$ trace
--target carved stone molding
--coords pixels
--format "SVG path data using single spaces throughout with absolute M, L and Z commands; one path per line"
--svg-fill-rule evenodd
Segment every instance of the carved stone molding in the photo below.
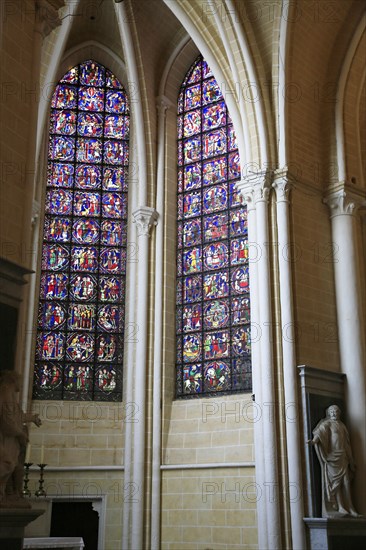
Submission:
M 267 170 L 265 171 L 261 171 L 245 176 L 236 185 L 239 191 L 242 195 L 246 204 L 247 204 L 248 210 L 252 210 L 258 202 L 268 202 L 271 188 L 270 182 L 271 178 L 271 172 Z
M 65 4 L 64 0 L 36 0 L 35 3 L 36 14 L 35 23 L 35 31 L 40 33 L 42 36 L 44 38 L 50 34 L 55 28 L 61 24 L 61 20 L 59 16 L 58 10 L 63 7 Z
M 330 217 L 341 215 L 354 215 L 359 208 L 366 206 L 366 194 L 363 192 L 357 192 L 353 189 L 350 189 L 348 185 L 344 183 L 341 183 L 335 188 L 329 190 L 323 200 L 324 203 L 327 204 L 330 209 Z
M 35 225 L 36 222 L 39 217 L 40 213 L 40 204 L 38 201 L 34 200 L 33 199 L 32 208 L 32 215 L 31 220 L 32 226 Z
M 157 109 L 161 114 L 165 114 L 167 110 L 173 107 L 175 107 L 173 103 L 164 95 L 161 95 L 156 97 L 156 105 Z
M 138 236 L 149 236 L 151 227 L 158 224 L 158 214 L 154 208 L 148 207 L 141 207 L 132 213 L 133 218 L 133 222 L 136 223 L 137 231 Z
M 289 171 L 287 167 L 282 168 L 274 171 L 273 176 L 273 180 L 272 187 L 275 189 L 277 202 L 289 202 L 290 191 L 294 188 L 295 184 L 295 179 L 293 175 Z

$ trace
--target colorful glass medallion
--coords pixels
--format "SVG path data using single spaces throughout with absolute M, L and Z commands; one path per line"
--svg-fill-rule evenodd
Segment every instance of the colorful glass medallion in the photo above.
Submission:
M 51 104 L 52 108 L 67 109 L 72 109 L 76 107 L 77 91 L 76 86 L 62 85 L 58 85 L 53 96 Z
M 233 352 L 237 355 L 241 355 L 244 353 L 250 353 L 250 327 L 241 327 L 234 330 L 232 336 L 232 342 Z
M 189 277 L 184 279 L 183 296 L 184 301 L 190 303 L 195 302 L 201 299 L 202 294 L 202 290 L 201 277 L 197 276 Z
M 239 206 L 243 207 L 243 198 L 242 193 L 238 190 L 237 186 L 237 182 L 230 184 L 230 206 L 232 207 Z
M 94 329 L 95 306 L 86 304 L 72 304 L 69 306 L 68 317 L 68 328 L 72 330 L 85 330 L 90 331 Z
M 229 291 L 228 279 L 229 279 L 227 271 L 209 274 L 204 275 L 203 287 L 204 291 L 204 299 L 208 299 L 219 298 L 227 296 Z
M 85 392 L 90 391 L 92 383 L 92 375 L 91 370 L 89 365 L 69 365 L 65 367 L 64 378 L 64 387 L 66 391 L 73 392 Z M 75 359 L 76 362 L 81 359 Z
M 98 252 L 96 248 L 92 247 L 86 247 L 76 246 L 71 249 L 72 260 L 71 264 L 73 270 L 79 271 L 96 271 L 98 266 Z
M 224 101 L 214 105 L 208 106 L 203 109 L 203 131 L 212 129 L 217 128 L 226 124 L 226 110 Z
M 226 244 L 219 242 L 221 243 L 215 243 L 208 245 L 204 248 L 204 264 L 207 269 L 217 269 L 226 266 L 228 263 L 228 250 Z
M 202 270 L 202 266 L 201 253 L 201 247 L 196 247 L 191 249 L 190 249 L 184 253 L 183 260 L 183 268 L 184 274 L 194 273 Z
M 65 242 L 69 241 L 70 237 L 70 220 L 67 218 L 55 217 L 45 219 L 45 239 L 53 241 L 61 242 Z
M 119 310 L 117 306 L 111 305 L 105 305 L 100 308 L 98 314 L 98 325 L 100 329 L 110 332 L 115 332 L 119 330 Z
M 37 366 L 35 373 L 37 382 L 40 389 L 48 391 L 56 389 L 59 387 L 62 381 L 62 371 L 60 367 L 52 363 L 42 363 Z
M 58 360 L 63 358 L 64 352 L 64 335 L 61 333 L 49 332 L 41 335 L 41 358 L 47 360 L 47 359 Z
M 204 343 L 204 355 L 205 359 L 221 358 L 229 356 L 229 346 L 230 348 L 229 339 L 229 335 L 228 331 L 221 331 L 219 332 L 209 332 L 205 334 Z
M 192 220 L 184 223 L 183 232 L 183 242 L 184 246 L 190 246 L 195 245 L 200 243 L 201 239 L 201 220 Z
M 200 106 L 201 100 L 201 86 L 199 85 L 195 85 L 190 87 L 189 87 L 185 90 L 184 105 L 184 109 L 187 111 L 197 107 Z
M 49 171 L 48 184 L 49 186 L 66 187 L 71 187 L 73 183 L 74 166 L 70 164 L 64 164 L 54 163 L 49 167 Z
M 122 114 L 127 113 L 127 105 L 126 98 L 125 94 L 121 91 L 106 91 L 106 111 L 109 113 L 113 113 Z
M 120 218 L 125 216 L 125 211 L 124 196 L 120 194 L 116 193 L 105 193 L 102 198 L 102 210 L 103 216 L 110 218 Z
M 110 392 L 116 389 L 117 381 L 117 375 L 116 371 L 113 367 L 107 366 L 99 368 L 96 374 L 96 381 L 98 389 L 104 392 Z
M 84 192 L 76 192 L 74 196 L 74 214 L 82 216 L 98 216 L 100 212 L 100 197 L 98 193 Z
M 102 271 L 106 273 L 114 273 L 120 271 L 121 253 L 120 249 L 116 248 L 109 248 L 103 250 L 100 255 L 100 266 Z
M 71 111 L 54 111 L 51 116 L 51 126 L 53 133 L 57 134 L 70 135 L 75 134 L 76 128 L 76 117 L 75 112 Z
M 220 186 L 211 187 L 206 190 L 203 195 L 203 204 L 204 212 L 208 213 L 214 211 L 221 210 L 225 208 L 227 204 L 227 194 L 225 186 L 219 185 Z
M 97 139 L 93 139 L 81 138 L 77 140 L 77 161 L 83 163 L 101 163 L 102 159 L 102 142 Z
M 227 301 L 218 300 L 213 301 L 204 306 L 204 326 L 209 329 L 222 327 L 226 325 L 228 321 L 229 317 L 229 307 Z
M 63 269 L 67 267 L 69 260 L 68 255 L 68 250 L 62 246 L 58 245 L 45 245 L 44 249 L 45 261 L 45 265 L 44 263 L 45 268 L 54 271 L 58 271 Z
M 46 197 L 46 212 L 53 214 L 70 214 L 71 212 L 72 196 L 71 192 L 61 189 L 57 190 L 48 190 Z
M 202 326 L 201 313 L 202 315 L 201 304 L 195 304 L 193 305 L 186 305 L 183 309 L 182 317 L 183 319 L 183 332 L 187 332 L 199 330 Z
M 88 61 L 88 62 L 84 63 L 80 65 L 80 84 L 84 85 L 97 86 L 103 86 L 105 77 L 105 69 L 100 65 L 96 63 Z
M 100 114 L 92 113 L 86 112 L 88 113 L 79 113 L 78 118 L 78 133 L 83 136 L 88 137 L 100 137 L 103 132 L 103 116 Z
M 201 65 L 199 64 L 197 65 L 195 65 L 190 76 L 187 81 L 187 84 L 193 83 L 199 81 L 201 78 Z
M 109 362 L 114 360 L 117 352 L 117 337 L 113 335 L 108 334 L 104 334 L 98 337 L 97 353 L 97 357 L 98 361 L 102 362 Z
M 200 132 L 201 126 L 201 115 L 199 109 L 198 111 L 194 111 L 187 113 L 184 117 L 184 137 L 189 137 Z
M 95 111 L 103 111 L 104 103 L 104 91 L 100 89 L 93 87 L 79 87 L 79 94 L 78 105 L 80 110 Z
M 225 363 L 221 361 L 214 361 L 205 366 L 204 371 L 204 382 L 205 390 L 211 392 L 220 391 L 224 391 L 230 388 L 230 371 L 229 366 Z
M 189 165 L 184 167 L 184 190 L 187 191 L 201 186 L 201 164 L 199 163 L 197 164 Z
M 202 391 L 202 364 L 194 364 L 192 365 L 185 365 L 183 368 L 183 394 L 196 394 Z
M 238 267 L 232 272 L 231 279 L 231 285 L 234 291 L 238 293 L 249 292 L 249 267 Z
M 73 236 L 74 240 L 81 244 L 93 244 L 97 242 L 99 237 L 99 225 L 96 220 L 85 218 L 74 220 L 73 229 Z
M 67 344 L 67 356 L 73 361 L 80 361 L 84 362 L 90 359 L 94 352 L 94 340 L 93 336 L 86 333 L 74 333 L 69 336 Z
M 188 164 L 189 163 L 195 162 L 201 159 L 201 137 L 194 137 L 188 139 L 184 141 L 184 162 Z
M 116 88 L 122 88 L 122 86 L 118 79 L 117 79 L 115 75 L 108 70 L 106 70 L 106 85 L 107 87 Z
M 229 126 L 228 129 L 228 146 L 229 150 L 233 150 L 238 148 L 237 140 L 235 132 L 233 126 Z
M 202 77 L 205 79 L 211 76 L 212 76 L 212 72 L 210 68 L 205 60 L 202 60 Z
M 247 210 L 241 209 L 236 209 L 230 212 L 230 232 L 232 236 L 246 234 L 247 230 Z
M 233 265 L 247 262 L 248 258 L 248 243 L 247 239 L 242 238 L 240 239 L 232 239 L 230 247 L 231 247 L 230 260 L 231 265 Z
M 74 138 L 62 136 L 56 136 L 50 139 L 50 157 L 54 160 L 70 161 L 74 159 L 74 154 L 75 142 Z
M 129 118 L 124 116 L 118 115 L 107 115 L 105 118 L 105 122 L 104 133 L 105 137 L 120 139 L 127 139 L 129 135 Z
M 223 98 L 221 91 L 214 78 L 208 80 L 203 83 L 202 94 L 203 104 L 209 104 L 216 101 L 224 99 Z
M 41 296 L 47 299 L 55 299 L 62 300 L 67 297 L 68 277 L 65 273 L 57 274 L 52 273 L 42 275 L 41 282 Z
M 193 362 L 201 359 L 201 336 L 194 334 L 188 334 L 183 337 L 183 362 Z
M 224 213 L 211 216 L 206 216 L 204 219 L 204 241 L 210 241 L 226 238 L 228 234 L 227 217 L 227 213 Z
M 99 187 L 101 182 L 101 171 L 100 167 L 91 165 L 79 165 L 76 170 L 76 175 L 75 182 L 76 186 L 86 189 L 91 188 L 91 189 Z
M 65 320 L 65 312 L 63 308 L 60 304 L 51 302 L 51 303 L 43 303 L 43 314 L 41 318 L 41 323 L 45 329 L 54 330 L 62 326 Z
M 227 143 L 226 142 L 226 135 L 224 129 L 218 129 L 203 135 L 203 143 L 202 141 L 203 149 L 203 158 L 208 158 L 213 156 L 217 156 L 223 154 L 226 150 Z
M 225 156 L 217 159 L 211 160 L 203 163 L 203 181 L 204 185 L 208 185 L 215 184 L 225 181 L 227 179 L 226 160 Z
M 103 221 L 101 227 L 101 243 L 108 245 L 121 245 L 123 237 L 125 237 L 125 231 L 123 231 L 123 226 L 121 222 L 113 221 Z
M 201 193 L 189 193 L 183 196 L 183 213 L 185 218 L 196 216 L 201 213 Z
M 99 282 L 99 300 L 104 302 L 107 301 L 115 302 L 119 301 L 120 297 L 120 283 L 119 278 L 115 277 L 110 277 L 102 276 Z
M 88 301 L 95 298 L 96 282 L 94 277 L 90 276 L 74 275 L 71 280 L 71 285 L 70 289 L 72 298 L 80 300 Z
M 125 170 L 122 168 L 115 168 L 109 167 L 104 169 L 103 176 L 103 189 L 108 190 L 126 190 L 127 185 L 126 180 Z
M 74 67 L 71 69 L 62 77 L 61 82 L 63 82 L 71 84 L 76 84 L 78 79 L 78 67 Z
M 250 322 L 250 305 L 249 298 L 234 297 L 231 304 L 231 319 L 232 325 L 237 325 Z
M 239 153 L 236 151 L 237 152 L 230 153 L 229 156 L 229 179 L 235 179 L 240 178 L 241 173 Z

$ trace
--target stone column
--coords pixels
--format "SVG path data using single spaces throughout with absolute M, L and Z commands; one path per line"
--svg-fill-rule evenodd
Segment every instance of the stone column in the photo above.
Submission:
M 148 295 L 149 240 L 150 228 L 157 224 L 158 214 L 153 208 L 144 206 L 132 213 L 137 228 L 138 242 L 137 296 L 137 314 L 136 319 L 138 334 L 138 342 L 136 346 L 136 360 L 134 372 L 134 389 L 133 400 L 136 408 L 138 421 L 134 424 L 133 441 L 132 488 L 137 491 L 131 507 L 131 529 L 130 546 L 132 550 L 143 548 L 144 522 L 144 491 L 145 457 L 145 435 L 146 415 L 147 339 Z
M 300 410 L 298 400 L 294 318 L 293 305 L 291 247 L 290 226 L 289 222 L 290 212 L 290 202 L 289 198 L 292 185 L 289 174 L 287 170 L 280 170 L 275 172 L 273 186 L 276 192 L 276 197 L 278 244 L 278 258 L 279 276 L 282 344 L 284 389 L 288 475 L 289 486 L 288 491 L 290 506 L 292 547 L 298 549 L 306 548 L 305 532 L 303 520 L 304 514 L 303 497 L 303 488 L 301 470 L 301 456 L 299 414 Z
M 366 421 L 365 398 L 366 393 L 365 344 L 365 331 L 360 302 L 360 287 L 357 251 L 357 235 L 355 225 L 355 215 L 359 206 L 366 205 L 366 196 L 348 189 L 347 185 L 341 184 L 335 190 L 330 190 L 325 199 L 329 207 L 332 227 L 332 237 L 335 251 L 334 256 L 334 271 L 341 371 L 347 375 L 346 389 L 347 415 L 350 429 L 351 441 L 356 467 L 355 481 L 353 487 L 355 497 L 354 501 L 357 511 L 362 514 L 366 513 L 365 503 L 366 483 Z
M 260 355 L 253 364 L 253 369 L 259 369 L 261 374 L 256 373 L 253 379 L 259 378 L 261 401 L 256 397 L 256 401 L 261 408 L 261 421 L 255 424 L 262 424 L 262 435 L 259 433 L 258 442 L 260 447 L 255 449 L 256 461 L 256 466 L 261 467 L 262 455 L 264 463 L 263 485 L 260 486 L 265 509 L 267 540 L 265 548 L 273 550 L 282 550 L 279 502 L 279 490 L 277 466 L 276 409 L 274 385 L 274 370 L 272 332 L 272 320 L 269 249 L 268 205 L 270 190 L 270 172 L 259 172 L 246 178 L 239 183 L 238 187 L 243 194 L 246 202 L 248 202 L 248 195 L 255 204 L 256 229 L 255 246 L 258 253 L 256 264 L 256 278 L 255 289 L 258 306 L 258 328 L 259 334 L 255 336 L 259 341 L 259 351 Z M 263 529 L 263 525 L 259 524 L 257 530 Z M 256 430 L 261 428 L 256 426 Z

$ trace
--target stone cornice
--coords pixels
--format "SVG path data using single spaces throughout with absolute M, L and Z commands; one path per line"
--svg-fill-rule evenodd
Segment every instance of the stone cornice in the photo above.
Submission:
M 50 34 L 55 28 L 61 24 L 61 20 L 59 16 L 58 10 L 66 5 L 64 0 L 35 0 L 35 7 L 36 11 L 35 18 L 35 31 L 41 34 L 42 37 L 44 38 Z
M 149 236 L 151 227 L 158 224 L 158 214 L 156 210 L 150 207 L 144 206 L 146 207 L 139 207 L 136 211 L 132 213 L 133 218 L 133 222 L 136 223 L 137 231 L 138 236 Z

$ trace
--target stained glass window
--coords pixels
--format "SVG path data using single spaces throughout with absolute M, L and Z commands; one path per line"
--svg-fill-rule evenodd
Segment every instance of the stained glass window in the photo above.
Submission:
M 74 67 L 65 74 L 56 87 L 51 104 L 48 168 L 43 241 L 34 384 L 34 399 L 120 400 L 122 395 L 122 375 L 126 254 L 127 187 L 129 121 L 129 105 L 125 90 L 116 77 L 102 65 L 89 60 Z
M 176 337 L 177 365 L 177 396 L 194 396 L 251 390 L 251 359 L 247 211 L 234 185 L 240 177 L 240 161 L 234 129 L 221 91 L 210 69 L 201 55 L 190 69 L 182 85 L 178 100 L 178 225 Z

